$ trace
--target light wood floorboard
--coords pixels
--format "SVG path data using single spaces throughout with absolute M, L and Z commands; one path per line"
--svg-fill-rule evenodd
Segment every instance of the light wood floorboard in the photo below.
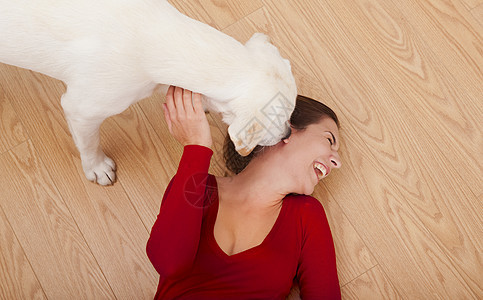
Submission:
M 343 299 L 369 299 L 373 300 L 398 299 L 402 299 L 401 295 L 399 295 L 397 291 L 392 285 L 378 265 L 358 277 L 343 287 L 341 291 Z
M 483 299 L 483 186 L 482 181 L 483 125 L 483 2 L 479 0 L 360 0 L 248 0 L 171 0 L 174 5 L 189 16 L 211 25 L 244 43 L 256 32 L 264 32 L 291 62 L 299 93 L 320 100 L 335 109 L 341 121 L 343 167 L 319 184 L 313 195 L 324 205 L 334 238 L 343 299 Z M 99 187 L 85 180 L 77 151 L 68 131 L 59 100 L 66 87 L 61 82 L 37 73 L 0 64 L 0 282 L 0 299 L 78 299 L 151 299 L 155 293 L 158 278 L 145 254 L 145 245 L 167 184 L 176 171 L 182 148 L 169 134 L 162 112 L 163 95 L 157 93 L 105 122 L 102 127 L 102 146 L 118 165 L 118 182 L 112 187 Z M 214 155 L 210 171 L 217 175 L 226 174 L 221 154 L 226 128 L 217 115 L 208 115 L 214 139 Z
M 2 192 L 2 208 L 11 224 L 12 229 L 28 259 L 47 298 L 65 299 L 77 295 L 84 298 L 108 298 L 112 297 L 112 292 L 97 262 L 78 228 L 76 223 L 45 168 L 40 160 L 32 143 L 28 141 L 19 145 L 0 158 L 0 173 L 8 176 L 0 176 L 0 188 Z M 15 284 L 23 284 L 24 292 L 30 294 L 31 284 L 22 281 Z M 22 263 L 22 257 L 15 258 L 14 265 Z M 14 269 L 4 270 L 13 273 Z
M 0 272 L 0 280 L 2 283 L 0 286 L 0 299 L 45 299 L 46 297 L 20 244 L 4 213 L 0 209 L 0 266 L 2 266 L 2 270 L 10 270 L 7 272 Z
M 480 22 L 480 26 L 481 24 L 483 27 L 483 3 L 481 4 L 480 4 L 471 10 L 471 12 L 473 16 L 476 20 Z
M 483 4 L 483 1 L 481 0 L 462 0 L 462 2 L 466 7 L 469 10 L 471 10 L 480 5 Z
M 23 126 L 20 120 L 14 110 L 9 100 L 5 97 L 5 93 L 1 85 L 0 87 L 0 132 L 2 133 L 0 136 L 0 154 L 5 152 L 11 148 L 23 142 L 27 139 Z

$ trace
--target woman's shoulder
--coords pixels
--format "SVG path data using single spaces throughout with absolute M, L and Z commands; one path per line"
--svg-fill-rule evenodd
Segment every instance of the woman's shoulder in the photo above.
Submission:
M 306 234 L 310 232 L 317 232 L 320 230 L 325 231 L 329 229 L 328 220 L 325 211 L 321 202 L 317 199 L 311 196 L 305 195 L 288 195 L 284 200 L 284 205 L 287 204 L 286 208 L 290 217 L 292 221 L 298 220 L 297 223 L 300 224 L 300 229 Z
M 301 195 L 289 194 L 284 199 L 284 205 L 287 205 L 287 212 L 288 210 L 292 217 L 296 217 L 302 221 L 312 222 L 319 220 L 326 220 L 326 215 L 323 206 L 319 200 L 311 196 L 307 195 Z
M 308 210 L 315 210 L 320 211 L 320 210 L 324 211 L 323 207 L 320 201 L 312 196 L 307 195 L 291 194 L 289 195 L 288 195 L 284 198 L 284 202 L 288 203 L 291 206 L 296 207 L 303 211 Z

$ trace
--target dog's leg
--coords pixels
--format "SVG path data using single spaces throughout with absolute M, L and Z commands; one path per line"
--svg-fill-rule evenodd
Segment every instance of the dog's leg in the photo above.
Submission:
M 97 113 L 82 101 L 76 94 L 72 93 L 68 90 L 62 97 L 62 105 L 68 125 L 75 143 L 80 153 L 83 169 L 88 180 L 95 182 L 101 185 L 109 185 L 113 184 L 116 178 L 115 172 L 116 168 L 114 161 L 105 155 L 100 146 L 100 135 L 99 130 L 102 123 L 109 116 L 104 113 Z

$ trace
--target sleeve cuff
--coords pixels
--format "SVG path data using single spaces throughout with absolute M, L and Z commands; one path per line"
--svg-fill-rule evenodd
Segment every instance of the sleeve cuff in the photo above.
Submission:
M 205 146 L 193 144 L 192 145 L 188 145 L 184 146 L 184 152 L 196 152 L 208 154 L 211 156 L 213 153 L 212 149 Z
M 213 154 L 213 150 L 205 146 L 197 145 L 186 145 L 184 148 L 183 154 L 180 161 L 178 172 L 196 173 L 207 173 L 210 165 L 210 161 Z

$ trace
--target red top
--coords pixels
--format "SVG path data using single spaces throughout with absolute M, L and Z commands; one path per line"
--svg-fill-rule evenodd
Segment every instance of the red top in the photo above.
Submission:
M 261 244 L 237 254 L 229 256 L 219 247 L 214 237 L 213 231 L 218 209 L 218 200 L 216 180 L 214 176 L 207 173 L 213 152 L 209 148 L 195 145 L 185 146 L 177 173 L 169 183 L 162 202 L 160 212 L 154 225 L 147 246 L 147 254 L 153 265 L 160 275 L 160 279 L 155 299 L 284 299 L 289 293 L 294 280 L 299 283 L 302 299 L 340 299 L 340 289 L 336 267 L 335 253 L 331 234 L 324 210 L 319 201 L 312 197 L 303 195 L 289 195 L 284 198 L 280 213 L 272 229 Z

